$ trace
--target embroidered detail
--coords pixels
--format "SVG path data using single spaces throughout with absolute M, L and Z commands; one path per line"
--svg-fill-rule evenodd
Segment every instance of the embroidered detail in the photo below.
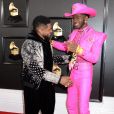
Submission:
M 78 54 L 74 53 L 72 55 L 71 61 L 69 63 L 69 70 L 72 70 L 77 60 L 77 55 Z
M 70 55 L 54 55 L 53 58 L 54 63 L 57 64 L 65 64 L 69 63 L 69 61 Z
M 94 38 L 88 38 L 88 40 L 87 38 L 88 42 L 92 43 L 93 41 L 94 43 Z

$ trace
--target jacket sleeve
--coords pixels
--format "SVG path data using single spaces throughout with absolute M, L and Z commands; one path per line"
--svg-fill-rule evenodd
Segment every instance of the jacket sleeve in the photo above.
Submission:
M 54 55 L 53 58 L 54 64 L 68 64 L 69 63 L 70 55 Z
M 96 63 L 98 60 L 102 49 L 102 45 L 106 39 L 107 37 L 107 35 L 103 34 L 101 34 L 98 39 L 98 40 L 94 42 L 90 51 L 88 51 L 85 49 L 84 49 L 82 54 L 81 55 L 82 58 L 92 63 Z
M 54 41 L 53 40 L 52 46 L 57 49 L 63 51 L 67 51 L 67 47 L 65 43 L 64 42 Z
M 21 50 L 21 54 L 23 61 L 23 65 L 27 66 L 29 74 L 30 74 L 32 75 L 28 78 L 30 78 L 29 80 L 38 85 L 39 85 L 42 79 L 52 82 L 56 84 L 57 84 L 60 78 L 60 77 L 53 73 L 43 68 L 43 58 L 41 54 L 41 45 L 38 45 L 38 43 L 35 44 L 35 41 L 28 40 L 28 41 L 26 40 L 23 45 Z

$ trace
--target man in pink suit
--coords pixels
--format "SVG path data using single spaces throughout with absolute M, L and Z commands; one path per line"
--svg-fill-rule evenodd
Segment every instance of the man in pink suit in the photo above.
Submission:
M 105 33 L 95 31 L 92 27 L 87 24 L 88 19 L 96 16 L 96 10 L 85 5 L 80 3 L 76 3 L 72 5 L 72 13 L 65 13 L 65 17 L 71 17 L 73 21 L 74 30 L 72 32 L 69 36 L 69 40 L 68 41 L 63 43 L 55 41 L 52 41 L 52 43 L 53 47 L 59 50 L 65 51 L 69 52 L 69 51 L 73 53 L 70 62 L 69 61 L 70 76 L 73 82 L 73 84 L 72 86 L 68 88 L 67 102 L 67 106 L 68 114 L 90 114 L 89 107 L 89 102 L 92 86 L 93 67 L 93 63 L 96 63 L 98 60 L 102 49 L 102 45 L 106 39 L 107 37 Z

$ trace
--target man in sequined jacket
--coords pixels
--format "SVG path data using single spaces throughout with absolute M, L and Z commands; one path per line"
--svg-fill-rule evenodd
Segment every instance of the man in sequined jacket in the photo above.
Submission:
M 32 32 L 27 35 L 27 37 L 22 46 L 21 53 L 21 54 L 23 61 L 23 68 L 22 77 L 24 88 L 25 109 L 25 114 L 38 114 L 39 110 L 41 110 L 42 114 L 53 114 L 54 112 L 55 101 L 55 97 L 54 84 L 51 83 L 59 84 L 57 83 L 59 83 L 65 86 L 66 87 L 71 86 L 72 82 L 68 76 L 61 76 L 61 77 L 53 73 L 52 74 L 53 60 L 56 62 L 66 62 L 65 56 L 60 56 L 62 57 L 57 56 L 53 58 L 49 38 L 52 32 L 52 28 L 51 26 L 50 19 L 44 16 L 37 16 L 33 21 L 33 28 Z

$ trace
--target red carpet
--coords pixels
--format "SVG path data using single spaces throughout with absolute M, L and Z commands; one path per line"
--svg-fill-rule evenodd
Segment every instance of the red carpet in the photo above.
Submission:
M 21 113 L 9 112 L 1 112 L 0 110 L 0 114 L 21 114 Z

